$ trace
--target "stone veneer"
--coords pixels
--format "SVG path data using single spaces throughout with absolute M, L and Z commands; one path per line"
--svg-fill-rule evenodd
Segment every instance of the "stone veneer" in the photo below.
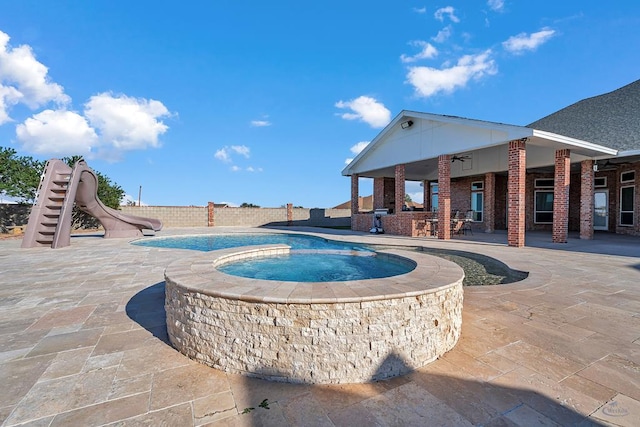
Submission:
M 218 271 L 216 266 L 233 260 L 289 253 L 289 247 L 282 244 L 216 250 L 193 258 L 175 261 L 165 270 L 167 326 L 171 344 L 188 357 L 223 371 L 278 381 L 313 383 L 354 383 L 388 378 L 407 373 L 434 360 L 456 344 L 461 332 L 463 294 L 462 283 L 464 273 L 459 266 L 443 259 L 412 251 L 390 250 L 378 252 L 378 256 L 404 258 L 417 264 L 414 270 L 406 274 L 387 278 L 344 282 L 301 283 L 258 280 L 227 275 Z

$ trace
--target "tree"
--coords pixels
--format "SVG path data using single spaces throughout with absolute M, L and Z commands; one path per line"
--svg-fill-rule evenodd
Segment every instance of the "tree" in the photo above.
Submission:
M 241 208 L 259 208 L 260 206 L 252 204 L 253 203 L 247 203 L 245 202 L 240 205 Z
M 406 193 L 405 194 L 405 202 L 411 202 L 413 201 L 410 195 Z
M 44 168 L 44 162 L 25 156 L 16 156 L 16 151 L 11 148 L 0 147 L 0 193 L 16 198 L 20 203 L 33 203 L 36 197 L 36 192 L 40 182 L 40 177 Z

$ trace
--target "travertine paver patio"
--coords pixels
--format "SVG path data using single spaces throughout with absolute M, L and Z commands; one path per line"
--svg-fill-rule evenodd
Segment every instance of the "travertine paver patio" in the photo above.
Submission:
M 420 245 L 473 251 L 498 258 L 514 268 L 531 272 L 525 281 L 508 285 L 465 288 L 462 337 L 455 348 L 444 357 L 406 376 L 368 384 L 325 386 L 281 384 L 222 373 L 185 358 L 166 343 L 163 270 L 173 260 L 194 255 L 189 251 L 132 246 L 125 240 L 84 236 L 72 238 L 71 247 L 59 249 L 20 249 L 20 240 L 0 240 L 0 423 L 5 426 L 106 425 L 271 425 L 275 426 L 500 425 L 640 425 L 640 238 L 597 234 L 595 242 L 572 239 L 566 244 L 550 244 L 550 235 L 527 236 L 529 248 L 506 248 L 503 235 L 474 235 L 443 242 L 428 238 L 415 239 L 334 232 L 338 239 L 395 244 Z M 230 231 L 217 228 L 166 230 L 160 235 Z

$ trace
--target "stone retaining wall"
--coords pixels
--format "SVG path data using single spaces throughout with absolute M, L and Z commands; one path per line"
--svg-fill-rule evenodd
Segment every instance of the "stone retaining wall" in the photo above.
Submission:
M 445 260 L 424 254 L 406 252 L 409 258 L 419 263 L 415 271 L 405 275 L 381 279 L 348 282 L 306 283 L 263 281 L 230 276 L 217 272 L 213 266 L 219 256 L 228 256 L 232 250 L 215 251 L 202 256 L 199 261 L 189 265 L 183 259 L 168 267 L 165 274 L 167 325 L 171 343 L 184 354 L 200 362 L 224 371 L 278 381 L 313 383 L 352 383 L 383 379 L 407 373 L 434 360 L 454 346 L 461 332 L 463 292 L 462 279 L 464 275 L 458 266 Z M 298 299 L 282 296 L 296 293 L 304 297 Z

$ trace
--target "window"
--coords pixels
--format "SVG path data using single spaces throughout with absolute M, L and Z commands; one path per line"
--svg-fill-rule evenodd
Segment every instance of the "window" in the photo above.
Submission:
M 594 180 L 594 187 L 598 187 L 596 188 L 603 187 L 607 187 L 607 177 L 595 177 Z
M 431 210 L 433 211 L 437 211 L 438 207 L 438 183 L 430 183 L 431 204 Z
M 620 226 L 634 226 L 634 208 L 635 186 L 626 186 L 621 188 L 620 195 Z
M 535 187 L 538 188 L 553 188 L 554 186 L 554 179 L 536 179 L 535 182 Z
M 473 221 L 478 222 L 483 222 L 483 203 L 484 195 L 483 191 L 484 187 L 484 184 L 481 180 L 476 182 L 472 182 L 471 187 L 471 208 L 473 211 Z
M 622 172 L 621 175 L 621 183 L 632 182 L 634 182 L 635 178 L 635 171 L 629 171 L 625 172 Z
M 535 192 L 535 199 L 534 222 L 540 224 L 549 224 L 553 223 L 553 198 L 554 196 L 553 191 L 548 191 L 540 190 Z

